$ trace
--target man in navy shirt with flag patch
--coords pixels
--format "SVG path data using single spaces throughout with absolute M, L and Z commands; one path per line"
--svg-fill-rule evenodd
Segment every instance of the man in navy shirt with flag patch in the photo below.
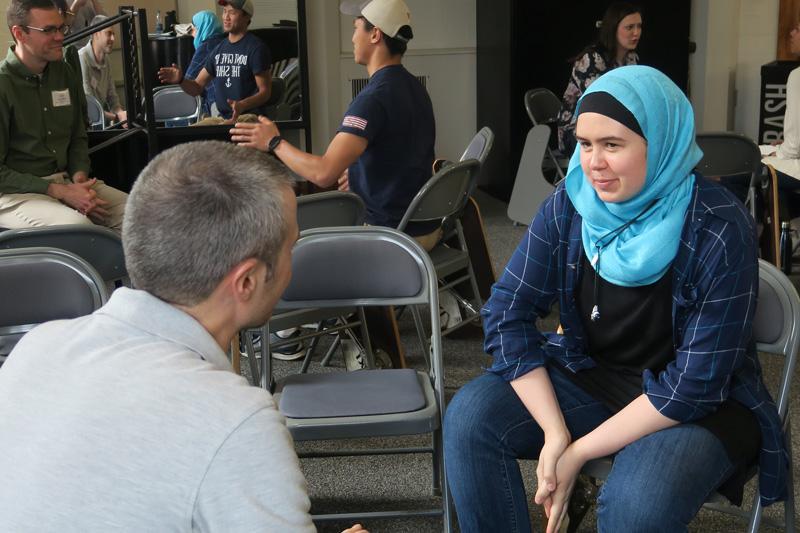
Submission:
M 224 6 L 222 21 L 224 29 L 228 34 L 209 55 L 204 67 L 194 80 L 184 78 L 181 69 L 175 65 L 160 68 L 158 75 L 162 83 L 179 84 L 184 91 L 193 96 L 199 96 L 209 82 L 214 83 L 217 107 L 221 116 L 232 123 L 243 113 L 263 114 L 266 110 L 265 106 L 271 95 L 271 58 L 269 49 L 261 39 L 247 31 L 254 12 L 252 0 L 218 0 L 218 4 Z
M 410 24 L 410 11 L 402 0 L 363 0 L 355 2 L 342 2 L 340 9 L 344 13 L 356 16 L 352 40 L 355 62 L 366 66 L 370 81 L 351 103 L 334 137 L 323 156 L 318 156 L 301 151 L 282 138 L 276 124 L 262 116 L 258 124 L 239 123 L 231 130 L 232 140 L 247 146 L 274 153 L 294 172 L 321 187 L 330 187 L 339 182 L 339 189 L 350 189 L 363 199 L 367 207 L 366 223 L 396 227 L 414 196 L 431 176 L 431 167 L 434 160 L 435 122 L 430 98 L 419 80 L 404 68 L 401 61 L 408 42 L 413 36 Z M 437 222 L 410 225 L 405 229 L 427 249 L 431 249 L 441 237 Z

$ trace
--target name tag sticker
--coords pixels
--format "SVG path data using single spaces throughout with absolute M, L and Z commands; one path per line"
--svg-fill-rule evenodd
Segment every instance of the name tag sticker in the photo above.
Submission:
M 71 105 L 69 89 L 65 89 L 60 91 L 52 91 L 52 103 L 53 107 L 60 107 L 67 106 Z

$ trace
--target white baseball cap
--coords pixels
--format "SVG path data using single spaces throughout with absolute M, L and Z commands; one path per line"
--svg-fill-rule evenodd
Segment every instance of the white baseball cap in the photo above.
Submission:
M 343 0 L 340 5 L 340 11 L 345 14 L 364 17 L 368 21 L 390 37 L 405 41 L 411 38 L 398 33 L 403 26 L 411 26 L 411 12 L 403 0 Z
M 254 15 L 254 6 L 252 0 L 217 0 L 217 2 L 220 6 L 224 6 L 229 5 L 237 9 L 240 9 L 251 17 Z

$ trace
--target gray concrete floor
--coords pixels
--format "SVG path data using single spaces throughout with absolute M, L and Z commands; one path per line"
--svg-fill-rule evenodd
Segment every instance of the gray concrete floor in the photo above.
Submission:
M 349 510 L 374 510 L 407 506 L 434 507 L 440 502 L 430 495 L 431 471 L 429 455 L 408 455 L 335 459 L 302 459 L 301 464 L 309 483 L 312 502 L 312 512 L 319 513 Z M 462 385 L 480 373 L 491 362 L 482 349 L 482 333 L 476 328 L 467 334 L 444 340 L 446 390 L 449 398 Z M 505 204 L 478 192 L 478 200 L 483 216 L 495 270 L 499 274 L 525 231 L 526 227 L 513 225 L 505 215 Z M 689 527 L 692 532 L 728 532 L 745 530 L 745 523 L 739 519 L 703 509 Z M 393 521 L 372 521 L 365 524 L 373 533 L 388 532 L 433 532 L 442 530 L 441 519 L 408 519 Z M 299 443 L 298 450 L 341 449 L 347 447 L 367 447 L 373 444 L 423 444 L 425 439 L 416 437 L 408 439 L 380 439 L 376 442 L 353 442 Z M 400 323 L 401 332 L 410 366 L 422 367 L 423 363 L 411 320 L 404 316 Z M 772 357 L 764 357 L 763 364 L 768 385 L 774 385 L 780 370 L 780 361 Z M 535 462 L 521 460 L 521 468 L 529 490 L 535 483 Z M 297 371 L 299 364 L 277 362 L 276 375 Z M 594 514 L 590 511 L 578 531 L 587 532 L 595 530 Z M 783 504 L 777 504 L 766 510 L 766 516 L 783 520 Z M 543 517 L 537 508 L 531 508 L 531 517 L 535 530 L 542 530 Z M 332 369 L 323 369 L 316 363 L 312 363 L 311 371 L 342 370 L 342 357 L 335 357 Z M 347 524 L 322 524 L 320 532 L 341 531 Z M 800 394 L 796 385 L 792 395 L 791 410 L 796 411 Z M 752 501 L 753 486 L 752 481 L 745 494 L 745 503 Z M 796 495 L 800 473 L 795 462 L 794 474 Z M 774 531 L 770 527 L 762 526 L 761 531 Z M 795 423 L 794 440 L 798 437 Z

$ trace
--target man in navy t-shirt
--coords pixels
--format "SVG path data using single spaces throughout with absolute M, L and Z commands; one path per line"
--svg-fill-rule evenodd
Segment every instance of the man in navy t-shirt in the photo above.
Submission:
M 159 70 L 159 79 L 164 83 L 179 84 L 184 91 L 193 96 L 200 95 L 207 83 L 213 80 L 216 97 L 217 107 L 222 117 L 233 122 L 243 113 L 263 114 L 271 93 L 270 52 L 266 44 L 254 35 L 246 32 L 254 12 L 252 0 L 218 0 L 219 4 L 224 6 L 222 21 L 224 30 L 229 33 L 209 55 L 204 67 L 194 80 L 184 78 L 181 69 L 176 66 L 164 67 Z
M 233 140 L 251 147 L 273 152 L 294 172 L 321 187 L 330 187 L 339 181 L 340 189 L 350 189 L 363 199 L 367 207 L 367 223 L 396 227 L 414 196 L 431 176 L 434 157 L 435 123 L 431 101 L 424 86 L 400 64 L 408 42 L 413 36 L 410 25 L 410 13 L 403 0 L 372 0 L 361 7 L 362 2 L 342 2 L 342 13 L 355 15 L 353 38 L 355 62 L 366 66 L 370 79 L 366 86 L 351 103 L 334 137 L 323 156 L 317 156 L 303 152 L 282 139 L 275 124 L 262 116 L 258 124 L 238 124 L 231 131 Z M 411 225 L 405 229 L 427 249 L 431 249 L 441 235 L 437 223 Z

